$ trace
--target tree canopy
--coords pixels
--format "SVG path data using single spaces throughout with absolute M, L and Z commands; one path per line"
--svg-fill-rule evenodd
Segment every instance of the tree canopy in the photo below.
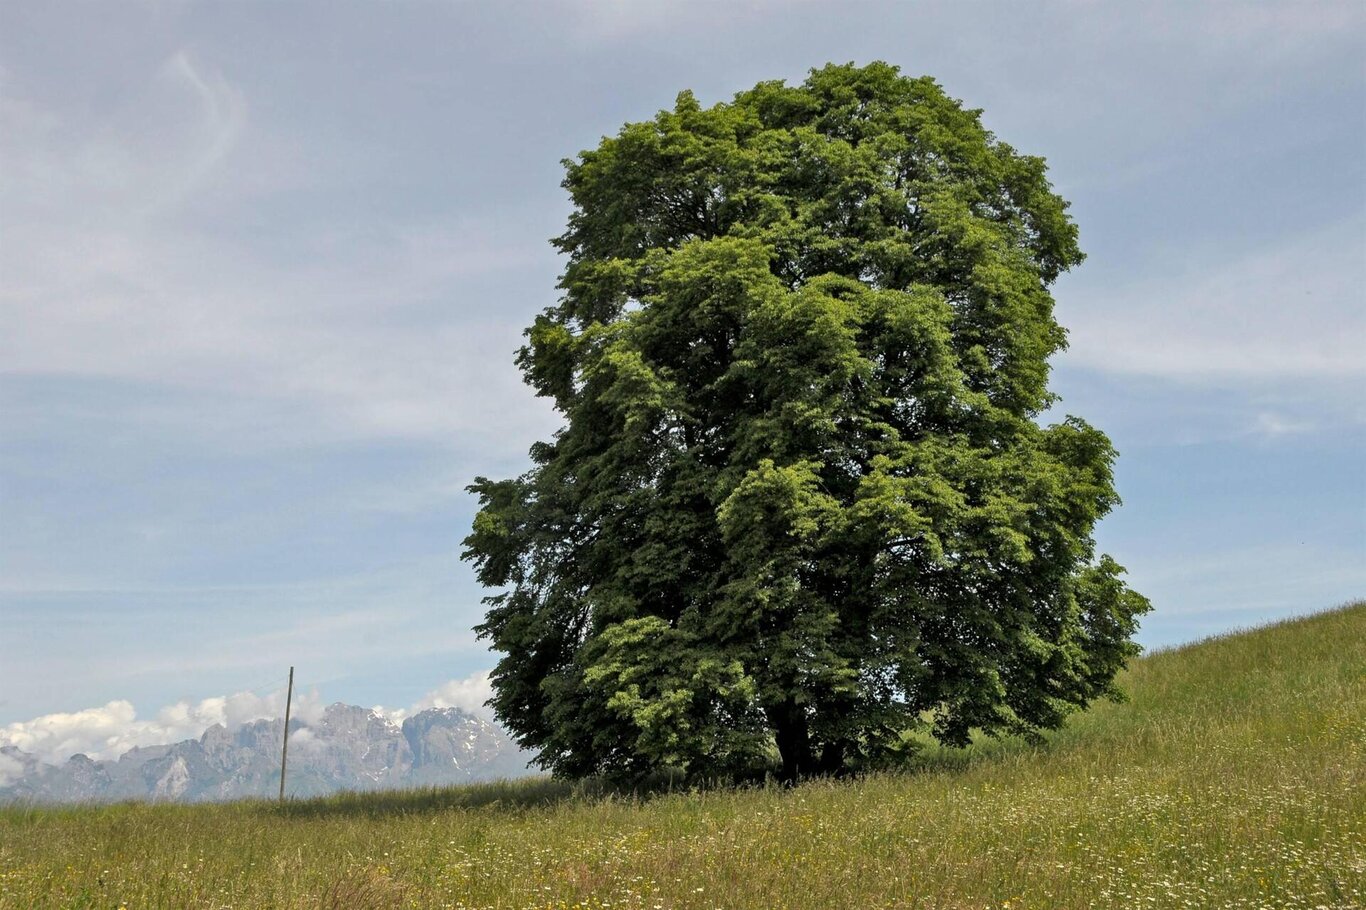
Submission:
M 744 774 L 775 765 L 786 778 L 875 766 L 904 755 L 918 730 L 960 746 L 972 733 L 1037 735 L 1098 696 L 1119 696 L 1114 684 L 1147 601 L 1124 585 L 1116 562 L 1094 552 L 1093 526 L 1119 502 L 1111 480 L 1115 451 L 1105 434 L 1074 417 L 1044 428 L 1050 356 L 1065 346 L 1049 285 L 1083 258 L 1065 202 L 1051 190 L 1042 158 L 1016 153 L 930 78 L 907 78 L 885 63 L 820 67 L 800 87 L 767 81 L 707 109 L 684 91 L 674 106 L 565 162 L 573 211 L 556 247 L 567 256 L 560 301 L 535 319 L 517 359 L 528 383 L 563 414 L 563 429 L 531 449 L 532 469 L 514 480 L 479 479 L 470 487 L 481 503 L 464 554 L 493 593 L 479 633 L 504 655 L 493 673 L 495 714 L 554 773 Z

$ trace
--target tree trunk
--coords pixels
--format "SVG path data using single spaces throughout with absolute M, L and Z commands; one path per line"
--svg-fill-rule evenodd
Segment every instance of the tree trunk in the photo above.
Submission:
M 826 743 L 822 750 L 818 767 L 819 773 L 823 775 L 842 776 L 845 772 L 845 760 L 846 748 L 844 742 L 836 740 Z
M 782 761 L 781 779 L 785 783 L 795 783 L 803 776 L 811 773 L 815 766 L 806 715 L 802 707 L 794 701 L 789 701 L 769 710 L 769 718 L 774 730 L 775 741 Z

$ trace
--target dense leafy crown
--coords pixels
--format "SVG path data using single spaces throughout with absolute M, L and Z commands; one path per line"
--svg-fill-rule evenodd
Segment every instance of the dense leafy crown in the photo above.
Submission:
M 1075 417 L 1043 429 L 1034 420 L 1049 403 L 1047 358 L 1065 345 L 1048 286 L 1082 258 L 1065 202 L 1050 190 L 1042 158 L 1016 154 L 929 78 L 909 79 L 882 63 L 819 68 L 800 88 L 769 81 L 706 110 L 687 91 L 651 121 L 632 124 L 565 165 L 574 211 L 557 247 L 568 256 L 560 302 L 535 320 L 518 360 L 530 385 L 553 400 L 567 422 L 551 442 L 532 447 L 533 469 L 518 479 L 474 483 L 482 505 L 464 552 L 496 594 L 479 632 L 505 655 L 494 672 L 496 714 L 551 770 L 568 774 L 674 769 L 693 774 L 744 773 L 779 759 L 786 776 L 875 765 L 901 754 L 917 729 L 958 745 L 973 731 L 1034 734 L 1112 688 L 1146 601 L 1123 585 L 1117 564 L 1093 553 L 1092 526 L 1117 503 L 1110 472 L 1115 454 L 1106 436 Z

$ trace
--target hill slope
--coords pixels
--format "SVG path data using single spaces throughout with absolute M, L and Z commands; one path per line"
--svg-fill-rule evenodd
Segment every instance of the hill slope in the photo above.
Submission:
M 245 907 L 986 908 L 1057 907 L 1346 908 L 1366 905 L 1366 603 L 1149 656 L 1126 673 L 1129 704 L 1096 706 L 1040 749 L 1017 743 L 988 744 L 963 753 L 931 752 L 917 772 L 775 789 L 662 795 L 648 800 L 595 796 L 549 781 L 325 799 L 278 809 L 258 802 L 213 806 L 125 806 L 0 811 L 0 907 Z

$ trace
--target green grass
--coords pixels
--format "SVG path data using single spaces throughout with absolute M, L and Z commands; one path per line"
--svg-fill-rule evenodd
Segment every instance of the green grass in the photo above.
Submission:
M 666 793 L 647 798 L 544 780 L 442 790 L 344 796 L 277 807 L 253 802 L 206 806 L 144 805 L 0 809 L 0 908 L 476 908 L 1166 908 L 1358 908 L 1366 906 L 1366 602 L 1331 612 L 1147 656 L 1126 672 L 1127 705 L 1098 704 L 1040 747 L 1013 741 L 925 754 L 919 770 L 801 787 Z

